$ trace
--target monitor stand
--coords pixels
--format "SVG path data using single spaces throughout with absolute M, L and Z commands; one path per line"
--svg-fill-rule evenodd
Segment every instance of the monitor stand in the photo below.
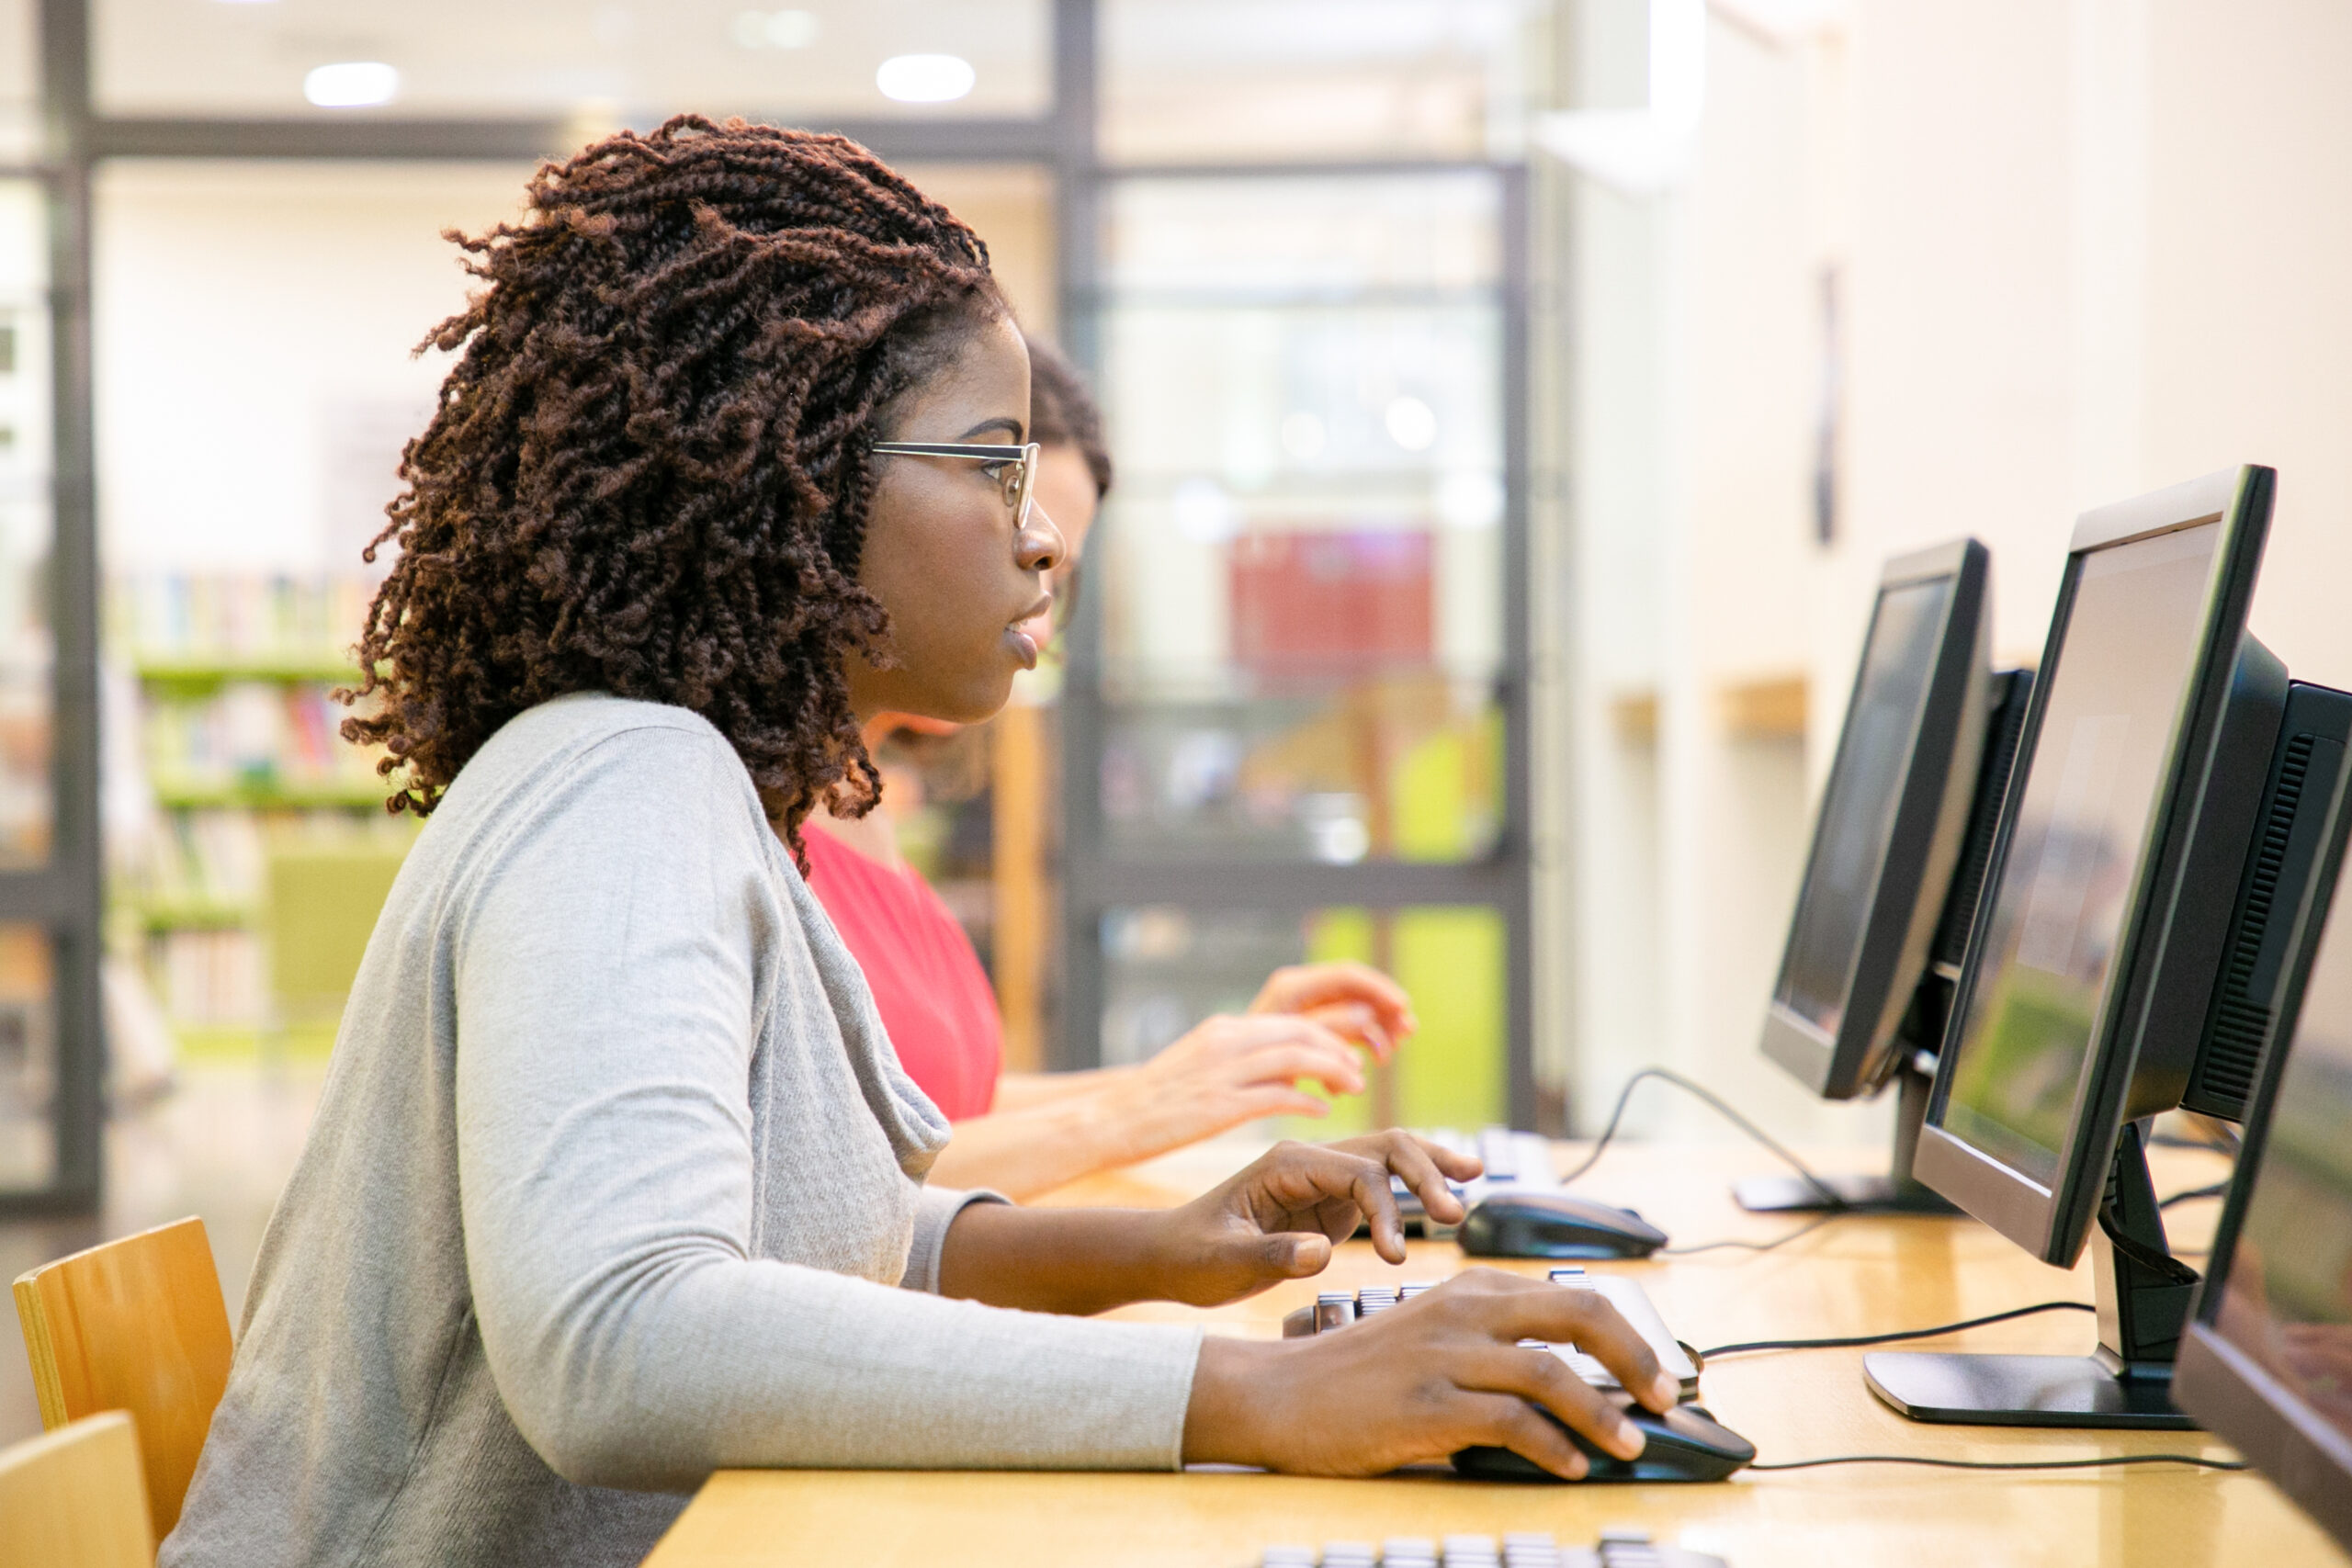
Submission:
M 2123 1129 L 2093 1247 L 2099 1340 L 2096 1354 L 2085 1357 L 1912 1352 L 1876 1352 L 1864 1358 L 1865 1377 L 1873 1394 L 1905 1416 L 1926 1423 L 2084 1428 L 2190 1429 L 2196 1423 L 2170 1402 L 2173 1364 L 2199 1276 L 2169 1255 L 2145 1160 L 2145 1124 L 2133 1122 Z
M 1921 1053 L 1907 1055 L 1897 1074 L 1897 1116 L 1889 1174 L 1882 1176 L 1826 1175 L 1819 1179 L 1839 1201 L 1834 1204 L 1811 1182 L 1797 1175 L 1756 1177 L 1742 1179 L 1734 1185 L 1734 1197 L 1743 1209 L 1756 1213 L 1806 1212 L 1856 1209 L 1883 1213 L 1958 1214 L 1961 1210 L 1910 1177 L 1933 1080 L 1932 1065 L 1923 1067 Z

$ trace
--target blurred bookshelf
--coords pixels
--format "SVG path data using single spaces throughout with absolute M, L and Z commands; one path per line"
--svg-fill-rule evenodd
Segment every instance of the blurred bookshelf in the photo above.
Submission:
M 109 850 L 108 948 L 138 964 L 187 1056 L 245 1056 L 270 1050 L 315 1055 L 331 1046 L 342 993 L 417 823 L 384 811 L 390 787 L 375 771 L 381 750 L 344 741 L 339 724 L 351 712 L 333 695 L 359 679 L 353 653 L 371 586 L 362 578 L 161 573 L 118 578 L 107 585 L 108 654 L 135 694 L 135 752 L 139 824 Z

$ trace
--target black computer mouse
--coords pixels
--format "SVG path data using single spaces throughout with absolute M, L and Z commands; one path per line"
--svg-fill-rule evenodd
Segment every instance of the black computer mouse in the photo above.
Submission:
M 1495 1258 L 1591 1259 L 1645 1258 L 1665 1245 L 1668 1237 L 1635 1213 L 1555 1190 L 1521 1190 L 1492 1194 L 1471 1209 L 1457 1231 L 1457 1241 L 1467 1255 Z
M 1588 1481 L 1646 1483 L 1713 1482 L 1726 1479 L 1756 1459 L 1755 1446 L 1719 1424 L 1700 1406 L 1686 1404 L 1658 1416 L 1621 1396 L 1616 1401 L 1646 1439 L 1643 1454 L 1629 1461 L 1610 1455 L 1587 1438 L 1544 1412 L 1591 1461 Z M 1561 1482 L 1559 1478 L 1509 1449 L 1472 1446 L 1453 1455 L 1453 1465 L 1463 1476 L 1482 1480 Z

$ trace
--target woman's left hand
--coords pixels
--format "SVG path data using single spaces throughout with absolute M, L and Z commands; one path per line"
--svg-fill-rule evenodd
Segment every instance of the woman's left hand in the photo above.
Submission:
M 1280 1144 L 1219 1188 L 1158 1218 L 1155 1246 L 1164 1275 L 1155 1294 L 1196 1306 L 1216 1305 L 1249 1296 L 1283 1280 L 1318 1274 L 1329 1263 L 1333 1245 L 1349 1237 L 1368 1218 L 1375 1251 L 1389 1263 L 1402 1263 L 1406 1256 L 1401 1220 L 1389 1181 L 1399 1177 L 1440 1224 L 1458 1223 L 1463 1209 L 1445 1183 L 1477 1176 L 1480 1163 L 1397 1130 L 1327 1145 Z
M 1376 1059 L 1385 1063 L 1399 1044 L 1419 1027 L 1407 993 L 1393 978 L 1368 965 L 1350 961 L 1286 966 L 1271 974 L 1248 1010 L 1253 1014 L 1293 1014 L 1302 1016 L 1370 1050 Z

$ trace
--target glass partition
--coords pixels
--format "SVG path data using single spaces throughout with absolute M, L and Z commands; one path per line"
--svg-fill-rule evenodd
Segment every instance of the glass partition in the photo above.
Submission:
M 1101 8 L 1102 149 L 1112 163 L 1255 163 L 1407 157 L 1478 159 L 1513 152 L 1527 90 L 1527 31 L 1542 13 L 1518 0 L 1106 0 Z
M 1162 860 L 1215 849 L 1269 860 L 1476 860 L 1492 849 L 1502 812 L 1497 679 L 1502 657 L 1503 408 L 1494 186 L 1484 175 L 1120 182 L 1108 201 L 1102 389 L 1121 468 L 1104 527 L 1102 798 L 1107 848 L 1119 855 Z
M 39 926 L 19 922 L 0 923 L 0 1197 L 40 1191 L 55 1180 L 58 1152 L 56 1102 L 60 1082 L 52 947 L 46 932 Z
M 0 872 L 40 866 L 49 859 L 54 823 L 52 710 L 54 645 L 49 605 L 51 549 L 53 535 L 51 326 L 44 191 L 33 181 L 0 181 Z

